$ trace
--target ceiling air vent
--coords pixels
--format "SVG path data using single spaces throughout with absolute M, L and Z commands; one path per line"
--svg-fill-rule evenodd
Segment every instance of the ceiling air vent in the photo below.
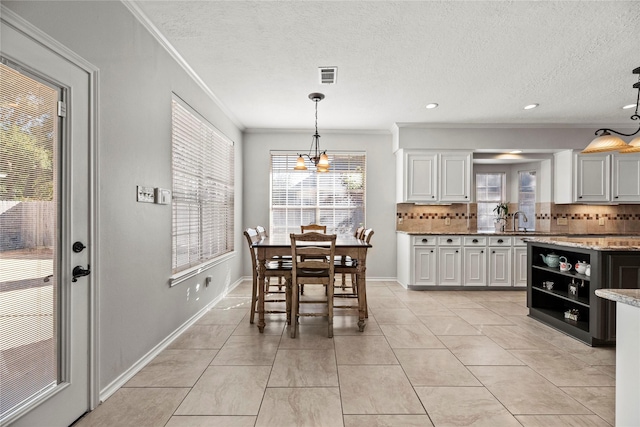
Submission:
M 320 81 L 321 84 L 335 84 L 337 81 L 337 67 L 319 67 L 319 71 Z

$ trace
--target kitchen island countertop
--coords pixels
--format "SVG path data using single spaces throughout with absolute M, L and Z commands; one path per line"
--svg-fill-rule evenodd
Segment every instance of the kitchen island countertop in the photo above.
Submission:
M 602 251 L 640 251 L 640 236 L 610 236 L 612 235 L 602 236 L 593 235 L 591 236 L 577 236 L 573 237 L 567 236 L 546 237 L 538 236 L 532 236 L 527 241 L 550 244 L 561 246 L 572 247 Z

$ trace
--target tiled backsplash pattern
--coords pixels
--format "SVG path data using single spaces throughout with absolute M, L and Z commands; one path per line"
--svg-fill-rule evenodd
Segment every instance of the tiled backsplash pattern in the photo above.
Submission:
M 559 205 L 548 203 L 536 203 L 535 230 L 540 232 L 580 234 L 603 234 L 640 233 L 640 205 Z M 399 203 L 397 207 L 396 227 L 397 231 L 417 232 L 456 233 L 477 232 L 477 207 L 476 203 L 443 205 L 419 205 L 407 203 Z M 516 212 L 517 204 L 510 204 L 510 212 Z M 558 225 L 558 218 L 566 220 L 566 225 Z M 600 225 L 600 219 L 604 220 L 604 225 Z M 509 221 L 506 228 L 510 229 L 511 225 Z

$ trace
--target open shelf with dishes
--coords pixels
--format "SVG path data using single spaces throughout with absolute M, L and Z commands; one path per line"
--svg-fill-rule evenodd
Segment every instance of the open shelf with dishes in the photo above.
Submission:
M 599 345 L 607 343 L 597 332 L 602 329 L 599 310 L 600 304 L 594 290 L 599 287 L 600 253 L 594 250 L 530 242 L 528 248 L 529 269 L 528 274 L 528 298 L 529 315 L 590 345 Z

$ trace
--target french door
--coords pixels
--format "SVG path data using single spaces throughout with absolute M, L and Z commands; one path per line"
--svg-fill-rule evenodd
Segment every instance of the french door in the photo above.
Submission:
M 17 23 L 1 21 L 0 101 L 0 283 L 0 423 L 18 426 L 67 426 L 91 408 L 92 392 L 91 328 L 93 316 L 91 266 L 91 245 L 90 92 L 90 74 L 26 34 Z

